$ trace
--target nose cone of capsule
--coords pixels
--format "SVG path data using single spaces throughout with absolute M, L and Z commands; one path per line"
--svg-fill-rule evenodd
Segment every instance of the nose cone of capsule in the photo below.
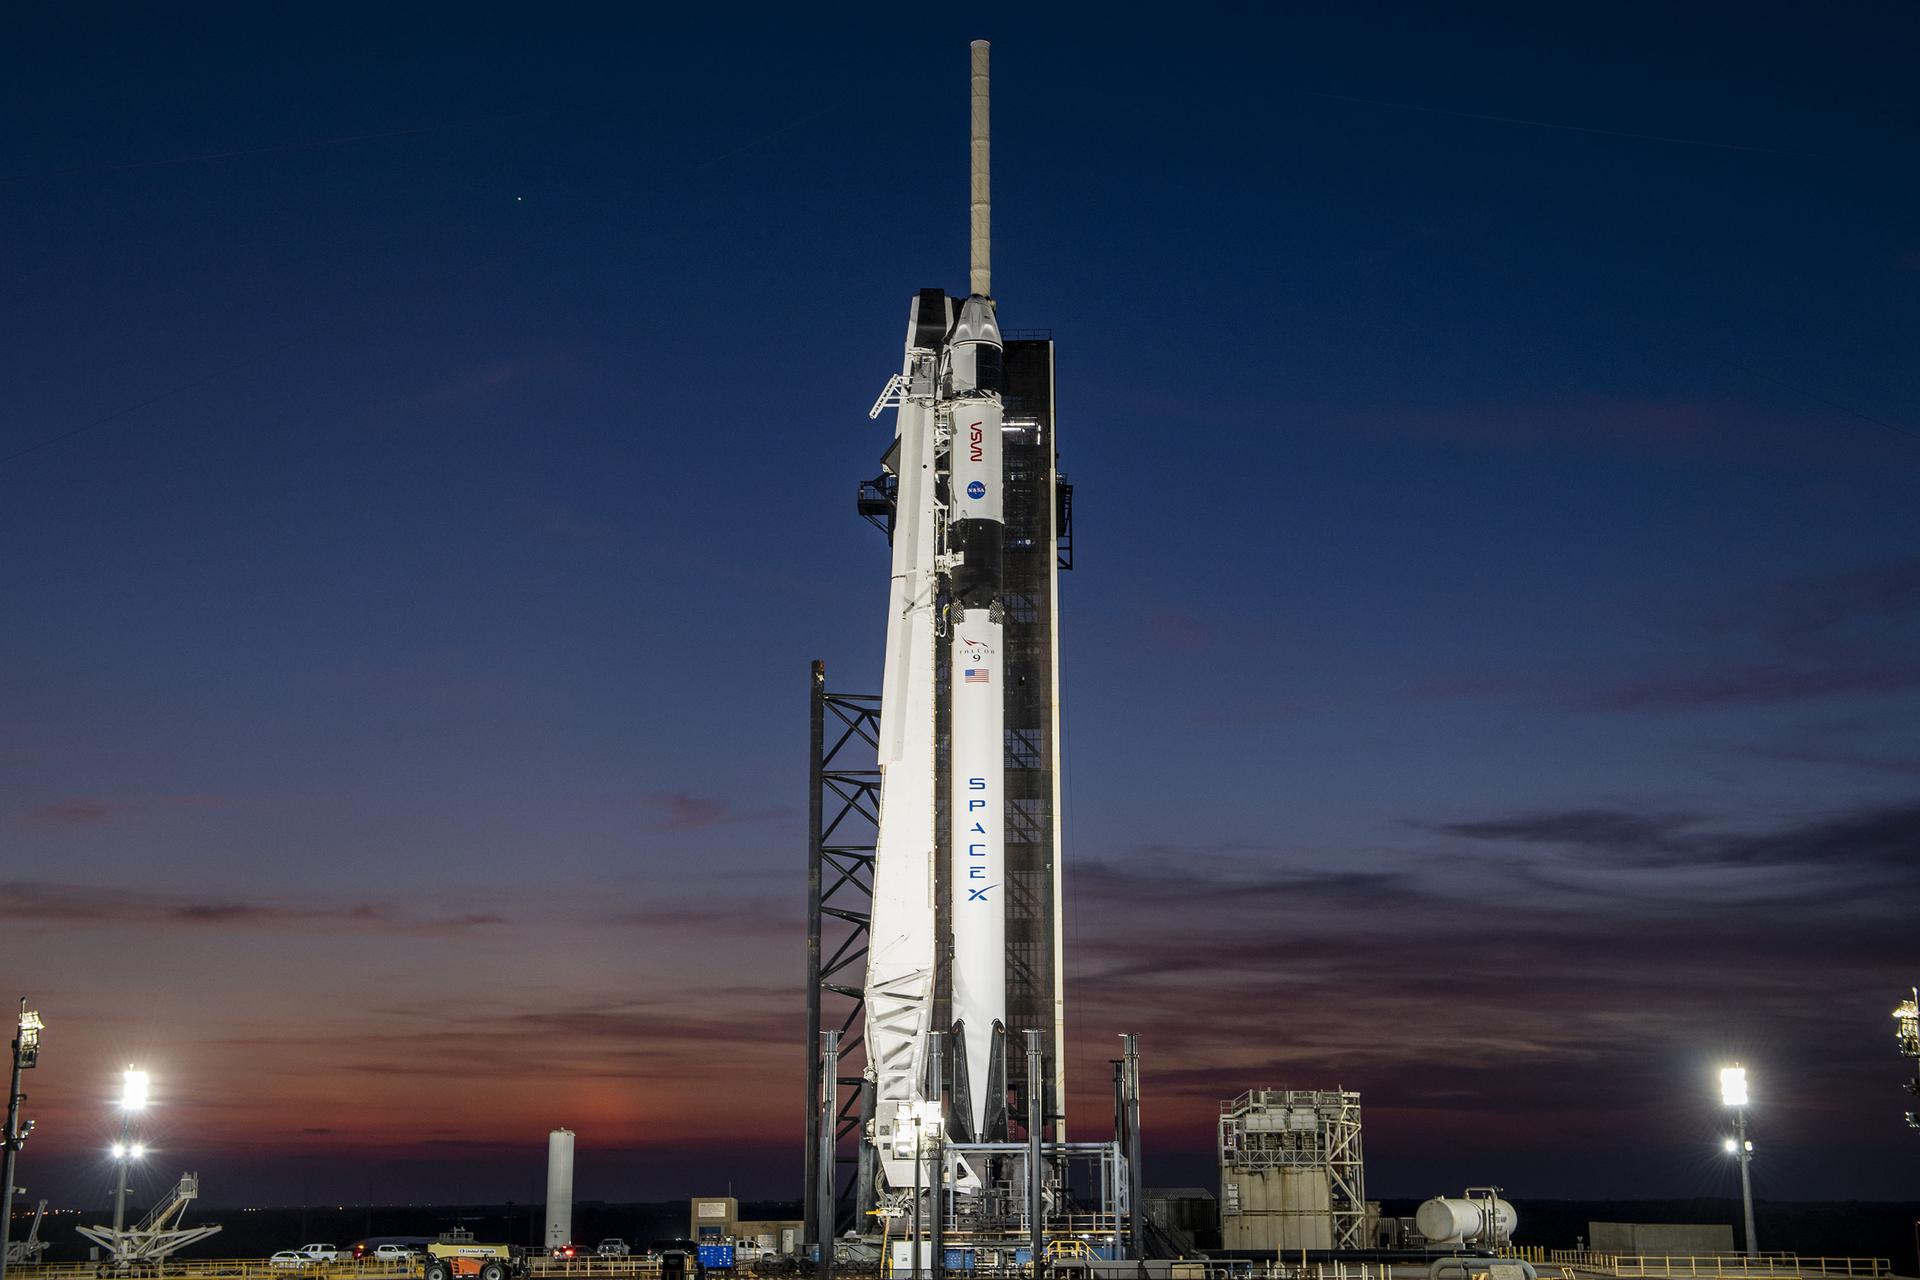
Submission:
M 997 347 L 1003 345 L 994 304 L 990 298 L 975 294 L 966 299 L 962 305 L 949 340 L 951 345 L 958 346 L 967 344 L 984 343 Z

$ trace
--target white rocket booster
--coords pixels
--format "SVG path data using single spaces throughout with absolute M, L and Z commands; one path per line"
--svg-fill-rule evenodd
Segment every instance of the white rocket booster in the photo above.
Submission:
M 926 1039 L 931 1028 L 935 973 L 935 643 L 938 590 L 936 548 L 940 534 L 936 439 L 940 347 L 951 322 L 951 306 L 939 290 L 926 290 L 916 297 L 910 312 L 903 368 L 895 383 L 899 390 L 895 443 L 888 457 L 896 479 L 891 581 L 878 748 L 881 783 L 864 996 L 868 1069 L 876 1083 L 873 1133 L 887 1181 L 897 1188 L 913 1182 L 911 1138 L 916 1114 L 924 1118 Z
M 976 294 L 964 303 L 949 345 L 950 485 L 948 544 L 955 556 L 950 578 L 950 894 L 952 941 L 952 1013 L 966 1069 L 969 1133 L 978 1140 L 987 1136 L 988 1116 L 1005 1106 L 990 1094 L 1004 1076 L 994 1059 L 1006 1017 L 1005 911 L 1004 650 L 1000 600 L 1004 538 L 1000 379 L 1002 348 L 992 300 Z

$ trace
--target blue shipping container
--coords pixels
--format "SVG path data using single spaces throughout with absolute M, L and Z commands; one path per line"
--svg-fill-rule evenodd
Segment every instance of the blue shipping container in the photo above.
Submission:
M 735 1265 L 735 1247 L 731 1245 L 700 1245 L 698 1249 L 699 1261 L 707 1269 L 732 1269 Z

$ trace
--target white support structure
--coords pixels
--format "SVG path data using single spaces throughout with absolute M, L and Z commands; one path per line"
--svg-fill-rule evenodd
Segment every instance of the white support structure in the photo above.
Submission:
M 40 1264 L 49 1244 L 38 1237 L 48 1202 L 44 1197 L 38 1203 L 29 1232 L 25 1239 L 17 1241 L 9 1241 L 7 1245 L 7 1261 L 10 1266 Z
M 222 1228 L 218 1224 L 189 1227 L 181 1226 L 181 1220 L 187 1206 L 199 1193 L 197 1173 L 184 1173 L 167 1198 L 159 1202 L 139 1224 L 116 1231 L 112 1226 L 78 1227 L 78 1233 L 107 1251 L 107 1264 L 114 1275 L 156 1274 L 162 1261 L 189 1245 L 218 1233 Z

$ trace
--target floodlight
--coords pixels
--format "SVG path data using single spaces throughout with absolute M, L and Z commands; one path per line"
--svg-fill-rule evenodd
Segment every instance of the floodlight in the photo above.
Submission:
M 1732 1137 L 1724 1140 L 1724 1150 L 1729 1153 L 1734 1153 L 1740 1150 L 1736 1141 Z
M 1723 1105 L 1741 1107 L 1748 1105 L 1749 1097 L 1745 1068 L 1737 1065 L 1722 1069 L 1720 1073 L 1721 1087 Z
M 125 1110 L 136 1111 L 143 1109 L 148 1103 L 150 1077 L 147 1072 L 130 1067 L 123 1074 L 123 1095 L 120 1106 Z
M 1896 1021 L 1896 1037 L 1900 1052 L 1905 1056 L 1920 1057 L 1920 989 L 1916 989 L 1913 995 L 1898 1006 L 1892 1015 Z
M 144 1158 L 145 1152 L 144 1144 L 134 1144 L 129 1149 L 128 1155 L 133 1159 L 140 1159 Z
M 23 998 L 15 1046 L 16 1060 L 22 1069 L 36 1067 L 39 1048 L 39 1035 L 45 1024 L 37 1012 L 25 1008 Z
M 124 1159 L 127 1155 L 127 1148 L 125 1144 L 119 1143 L 114 1143 L 110 1148 L 110 1154 L 116 1159 Z

